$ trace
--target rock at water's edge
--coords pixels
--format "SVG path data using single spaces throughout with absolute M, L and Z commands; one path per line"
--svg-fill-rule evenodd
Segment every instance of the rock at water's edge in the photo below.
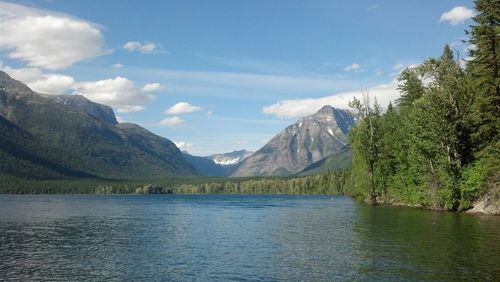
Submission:
M 479 213 L 495 215 L 500 215 L 500 185 L 496 184 L 484 195 L 478 200 L 474 203 L 473 208 L 468 211 L 468 213 Z

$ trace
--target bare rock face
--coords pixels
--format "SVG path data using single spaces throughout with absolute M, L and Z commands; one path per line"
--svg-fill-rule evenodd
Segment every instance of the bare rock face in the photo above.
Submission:
M 500 215 L 500 185 L 495 184 L 490 190 L 473 204 L 473 208 L 467 212 L 469 213 L 479 213 L 495 215 Z
M 72 108 L 75 110 L 86 113 L 96 118 L 101 121 L 112 124 L 118 124 L 116 117 L 111 107 L 93 102 L 81 95 L 48 95 L 45 97 L 52 99 L 57 102 Z
M 292 125 L 290 125 L 272 139 L 263 147 L 242 162 L 232 176 L 255 176 L 288 175 L 295 174 L 301 171 L 313 163 L 338 152 L 348 143 L 348 131 L 355 123 L 354 115 L 348 111 L 334 108 L 330 106 L 325 106 L 316 113 L 310 116 L 302 118 Z

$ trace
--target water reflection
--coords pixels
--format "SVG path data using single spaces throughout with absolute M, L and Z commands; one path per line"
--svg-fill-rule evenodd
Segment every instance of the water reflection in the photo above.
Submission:
M 366 277 L 376 276 L 382 280 L 468 280 L 472 279 L 493 280 L 500 278 L 500 223 L 498 217 L 484 216 L 477 216 L 440 212 L 425 211 L 407 208 L 387 207 L 373 207 L 360 204 L 357 208 L 357 220 L 355 225 L 356 235 L 356 252 L 360 258 L 359 272 Z

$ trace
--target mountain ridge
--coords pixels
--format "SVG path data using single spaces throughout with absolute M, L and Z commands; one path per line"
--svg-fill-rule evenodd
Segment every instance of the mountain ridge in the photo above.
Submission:
M 308 166 L 326 157 L 334 154 L 342 149 L 348 142 L 348 131 L 355 123 L 355 119 L 353 114 L 346 110 L 334 108 L 326 104 L 314 114 L 300 119 L 295 123 L 287 127 L 271 139 L 268 143 L 242 162 L 231 176 L 241 177 L 248 176 L 260 176 L 293 175 L 300 172 Z
M 25 85 L 0 71 L 0 113 L 2 120 L 0 140 L 3 145 L 0 156 L 7 167 L 1 167 L 0 173 L 12 172 L 16 167 L 27 178 L 63 178 L 81 174 L 90 177 L 125 179 L 155 178 L 171 175 L 193 175 L 197 172 L 184 158 L 174 143 L 167 139 L 156 135 L 137 125 L 117 122 L 113 111 L 110 107 L 92 102 L 83 97 L 71 97 L 51 96 L 34 92 Z M 76 173 L 65 173 L 65 168 Z

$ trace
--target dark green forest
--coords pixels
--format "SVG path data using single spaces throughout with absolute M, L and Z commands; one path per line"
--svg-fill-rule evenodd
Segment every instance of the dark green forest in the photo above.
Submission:
M 342 172 L 303 177 L 271 177 L 237 178 L 196 176 L 184 177 L 173 177 L 151 180 L 103 180 L 95 179 L 53 180 L 25 179 L 13 176 L 0 175 L 0 193 L 27 194 L 145 194 L 198 194 L 203 193 L 218 194 L 340 194 L 347 193 L 346 189 L 349 178 L 349 172 Z
M 355 197 L 369 201 L 373 204 L 382 203 L 399 204 L 437 209 L 458 210 L 469 209 L 474 201 L 485 193 L 494 193 L 498 198 L 500 173 L 500 142 L 499 138 L 500 120 L 500 51 L 498 39 L 500 34 L 500 1 L 479 0 L 475 2 L 478 14 L 473 18 L 474 23 L 466 33 L 469 37 L 470 50 L 465 66 L 461 65 L 461 58 L 447 44 L 439 58 L 429 58 L 418 66 L 405 69 L 398 78 L 401 97 L 383 113 L 376 100 L 371 98 L 369 93 L 364 93 L 362 98 L 351 101 L 350 105 L 357 113 L 359 122 L 350 134 L 354 155 L 350 190 Z

